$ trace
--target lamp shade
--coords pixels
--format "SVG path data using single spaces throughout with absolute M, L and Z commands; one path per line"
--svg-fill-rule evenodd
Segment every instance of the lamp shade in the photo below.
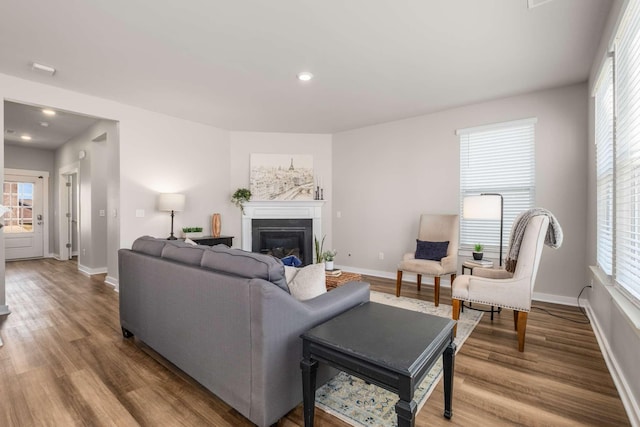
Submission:
M 500 220 L 502 217 L 501 195 L 490 195 L 486 195 L 468 196 L 463 199 L 463 218 L 466 219 L 491 220 Z
M 158 197 L 158 210 L 163 211 L 180 211 L 184 210 L 185 202 L 185 195 L 181 194 L 173 193 L 161 193 Z

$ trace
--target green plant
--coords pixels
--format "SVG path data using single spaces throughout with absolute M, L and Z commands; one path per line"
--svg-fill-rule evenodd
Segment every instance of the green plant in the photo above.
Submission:
M 318 241 L 317 237 L 315 235 L 314 237 L 315 247 L 316 259 L 316 263 L 322 263 L 324 260 L 323 255 L 324 257 L 323 247 L 326 236 L 323 236 L 322 241 Z
M 482 244 L 478 243 L 477 242 L 474 246 L 474 251 L 480 253 L 478 252 L 482 252 L 484 247 L 483 246 Z
M 337 251 L 335 249 L 333 250 L 329 250 L 322 253 L 322 256 L 325 261 L 332 261 L 334 260 L 336 255 L 337 255 Z
M 251 198 L 252 194 L 250 190 L 246 188 L 238 188 L 233 194 L 231 200 L 236 206 L 240 208 L 244 215 L 244 203 L 248 202 Z
M 202 232 L 204 228 L 200 227 L 184 227 L 183 226 L 182 231 L 186 233 L 197 232 Z

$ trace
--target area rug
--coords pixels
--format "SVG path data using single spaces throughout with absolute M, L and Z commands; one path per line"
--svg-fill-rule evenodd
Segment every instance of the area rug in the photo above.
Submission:
M 354 426 L 380 427 L 397 426 L 397 416 L 395 410 L 395 405 L 398 400 L 398 395 L 345 373 L 341 371 L 337 376 L 316 391 L 316 406 Z M 451 305 L 442 304 L 437 307 L 431 302 L 402 297 L 371 291 L 370 301 L 449 318 L 451 318 Z M 422 407 L 442 376 L 442 360 L 441 357 L 425 378 L 414 394 L 414 401 L 418 404 L 418 412 Z M 458 351 L 480 320 L 483 313 L 471 310 L 466 310 L 459 319 L 455 341 Z

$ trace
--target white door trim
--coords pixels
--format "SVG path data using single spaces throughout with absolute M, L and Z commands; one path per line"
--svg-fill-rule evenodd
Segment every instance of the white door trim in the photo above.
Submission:
M 67 182 L 66 175 L 76 174 L 79 183 L 80 171 L 80 162 L 75 162 L 58 169 L 58 180 L 59 184 L 58 191 L 58 234 L 59 238 L 58 257 L 59 260 L 69 260 L 64 254 L 69 254 L 71 249 L 66 248 L 66 240 L 68 223 L 65 215 L 67 207 L 67 191 L 66 184 Z M 80 242 L 80 227 L 78 227 L 78 242 Z M 80 221 L 80 217 L 78 214 L 78 221 Z
M 30 170 L 20 169 L 4 168 L 4 175 L 16 175 L 42 177 L 43 181 L 43 198 L 42 205 L 44 222 L 42 231 L 43 235 L 43 257 L 52 257 L 49 248 L 49 224 L 50 220 L 49 213 L 49 172 L 45 171 Z

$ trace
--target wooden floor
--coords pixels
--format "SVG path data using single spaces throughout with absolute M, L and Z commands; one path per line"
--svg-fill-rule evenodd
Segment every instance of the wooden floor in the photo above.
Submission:
M 122 339 L 118 319 L 118 294 L 103 283 L 101 276 L 86 277 L 76 272 L 76 263 L 47 260 L 7 262 L 6 275 L 7 302 L 12 312 L 2 323 L 1 331 L 4 347 L 0 348 L 0 426 L 76 425 L 91 426 L 111 425 L 176 426 L 247 426 L 252 425 L 234 410 L 156 355 L 139 341 Z M 491 322 L 487 313 L 459 352 L 455 362 L 454 417 L 450 422 L 442 417 L 442 383 L 417 416 L 417 426 L 458 426 L 500 425 L 561 426 L 568 425 L 623 426 L 629 423 L 590 326 L 561 320 L 535 309 L 529 316 L 525 353 L 517 352 L 511 312 L 507 310 Z M 405 283 L 402 296 L 432 300 L 432 289 L 425 285 L 419 294 L 414 284 Z M 538 303 L 555 313 L 578 320 L 584 319 L 576 308 Z M 279 426 L 303 426 L 300 405 L 279 422 Z M 345 426 L 343 422 L 317 409 L 316 426 Z M 374 290 L 391 293 L 396 289 L 394 283 L 385 279 L 368 278 Z M 449 304 L 449 289 L 443 289 L 440 303 Z

